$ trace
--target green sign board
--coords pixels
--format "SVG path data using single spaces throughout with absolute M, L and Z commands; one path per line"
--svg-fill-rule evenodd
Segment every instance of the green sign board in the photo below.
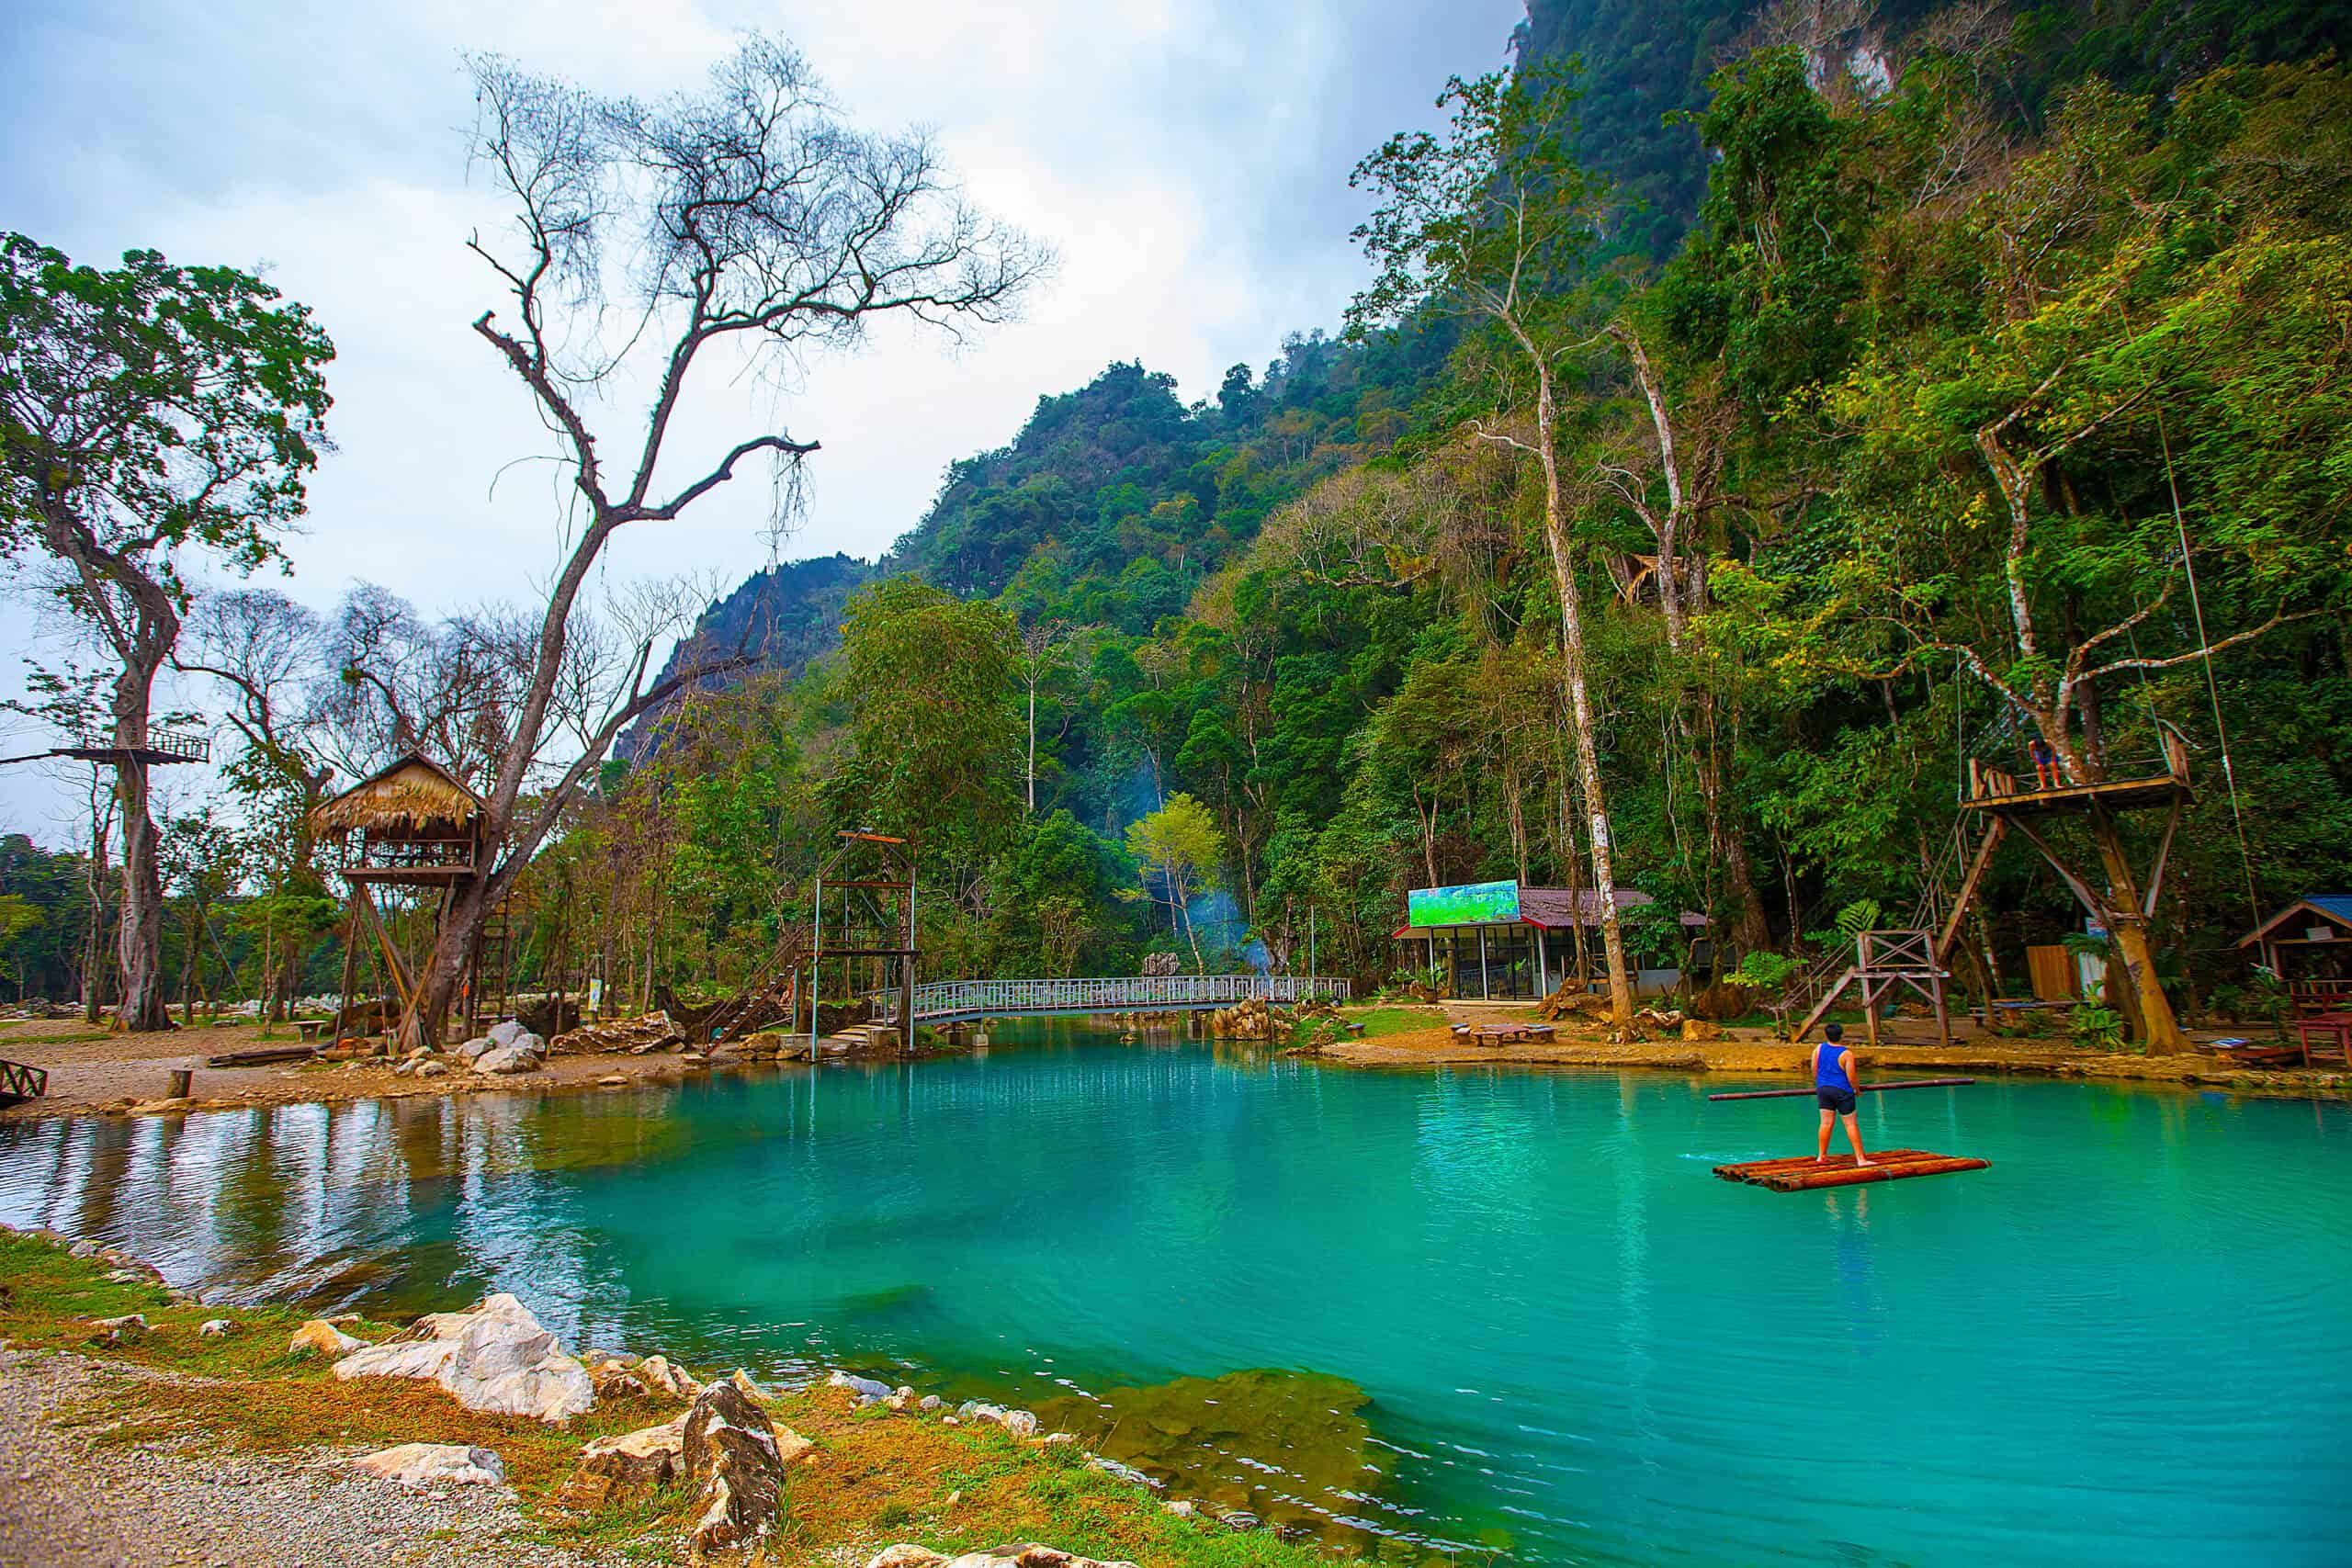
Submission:
M 1417 928 L 1512 922 L 1519 918 L 1519 885 L 1513 880 L 1413 890 L 1408 893 L 1408 925 Z

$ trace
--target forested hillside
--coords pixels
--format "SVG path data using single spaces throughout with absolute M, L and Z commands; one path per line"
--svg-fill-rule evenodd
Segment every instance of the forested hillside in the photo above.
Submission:
M 1324 969 L 1389 979 L 1406 888 L 1493 876 L 1580 887 L 1606 879 L 1713 919 L 1723 959 L 1813 949 L 1841 909 L 1906 918 L 1951 843 L 1970 760 L 2016 772 L 2038 740 L 2074 782 L 2132 776 L 2173 733 L 2188 743 L 2200 790 L 2156 898 L 2111 951 L 2151 987 L 2130 1010 L 2155 1031 L 2252 982 L 2231 941 L 2264 908 L 2352 868 L 2352 682 L 2345 643 L 2345 344 L 2352 334 L 2352 84 L 2331 52 L 2345 27 L 2336 6 L 1721 5 L 1536 0 L 1515 75 L 1449 88 L 1450 131 L 1371 149 L 1356 176 L 1379 210 L 1359 237 L 1376 270 L 1341 339 L 1308 333 L 1191 405 L 1150 367 L 1115 363 L 1084 389 L 1045 399 L 1010 446 L 952 465 L 930 510 L 873 570 L 839 558 L 763 572 L 710 612 L 682 659 L 741 648 L 760 668 L 690 692 L 565 820 L 525 882 L 569 971 L 725 987 L 749 976 L 808 914 L 808 880 L 842 827 L 881 829 L 918 841 L 929 976 L 1125 971 L 1153 947 L 1198 964 L 1299 962 L 1311 919 Z M 1996 858 L 1967 954 L 1970 985 L 2013 985 L 2024 943 L 2082 930 L 2077 902 L 2027 844 Z M 2086 864 L 2146 863 L 2158 823 L 2064 828 Z M 1663 920 L 1618 932 L 1628 961 L 1675 956 L 1681 936 Z
M 1544 90 L 1540 58 L 1582 53 L 1580 126 L 1561 138 L 1589 208 L 1580 273 L 1552 271 L 1541 329 L 1563 374 L 1555 438 L 1603 801 L 1578 773 L 1529 381 L 1507 332 L 1435 290 L 1400 310 L 1362 311 L 1359 340 L 1295 339 L 1261 378 L 1237 366 L 1215 399 L 1186 408 L 1167 378 L 1125 364 L 1039 408 L 1012 446 L 954 466 L 933 509 L 883 566 L 923 581 L 852 621 L 850 658 L 691 710 L 704 792 L 751 705 L 770 711 L 756 764 L 723 772 L 775 797 L 743 818 L 761 874 L 710 906 L 700 963 L 723 976 L 727 930 L 787 919 L 805 850 L 760 823 L 862 813 L 937 843 L 934 974 L 1125 966 L 1139 943 L 1296 946 L 1310 907 L 1340 963 L 1380 976 L 1405 886 L 1490 875 L 1589 884 L 1604 810 L 1619 882 L 1714 916 L 1732 950 L 1795 944 L 1857 899 L 1904 911 L 1948 837 L 1966 758 L 2015 768 L 2038 733 L 2086 777 L 2155 751 L 2159 722 L 2188 735 L 2208 784 L 2167 888 L 2157 961 L 2185 1007 L 2242 977 L 2222 940 L 2317 866 L 2352 858 L 2341 742 L 2352 716 L 2337 616 L 2342 558 L 2333 374 L 2352 109 L 2336 66 L 2207 67 L 2312 52 L 2334 27 L 2324 14 L 1894 8 L 1884 13 L 1539 5 L 1528 22 L 1522 96 Z M 925 700 L 902 647 L 887 693 L 852 673 L 894 637 L 893 617 L 1002 649 L 998 692 L 945 693 L 938 724 L 894 724 L 887 709 Z M 2064 888 L 2026 852 L 1997 863 L 1980 962 L 2015 966 L 2019 941 L 2079 925 Z M 926 734 L 978 782 L 950 816 L 860 740 Z M 1653 271 L 1623 257 L 1638 224 L 1668 259 Z M 2221 788 L 2217 694 L 2238 788 Z M 1675 940 L 1654 928 L 1628 933 L 1637 956 Z M 1178 865 L 1158 832 L 1191 835 Z

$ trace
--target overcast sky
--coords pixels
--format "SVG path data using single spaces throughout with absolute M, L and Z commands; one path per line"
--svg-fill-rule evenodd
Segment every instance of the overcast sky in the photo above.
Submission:
M 816 363 L 790 396 L 714 384 L 695 400 L 689 442 L 719 446 L 781 421 L 797 437 L 820 439 L 807 513 L 779 553 L 876 555 L 920 518 L 949 461 L 1008 441 L 1040 396 L 1075 389 L 1116 358 L 1174 373 L 1187 400 L 1207 395 L 1233 362 L 1263 367 L 1289 330 L 1332 329 L 1364 266 L 1346 236 L 1363 210 L 1346 172 L 1390 130 L 1430 123 L 1443 77 L 1502 66 L 1519 0 L 1293 0 L 1280 6 L 1241 0 L 792 6 L 714 0 L 382 0 L 366 6 L 291 0 L 17 0 L 0 7 L 0 54 L 11 66 L 10 149 L 0 169 L 0 223 L 93 264 L 151 246 L 175 260 L 254 267 L 314 311 L 334 340 L 332 436 L 288 578 L 268 581 L 323 611 L 356 580 L 383 583 L 433 615 L 532 596 L 556 560 L 552 468 L 513 462 L 548 446 L 521 391 L 467 324 L 503 299 L 462 242 L 503 212 L 463 155 L 472 108 L 458 54 L 489 49 L 605 91 L 649 96 L 694 85 L 742 29 L 779 31 L 806 52 L 854 121 L 876 129 L 929 126 L 976 200 L 1054 247 L 1060 265 L 1023 317 L 956 353 L 904 333 L 882 333 L 857 357 Z M 625 530 L 605 558 L 611 581 L 701 570 L 735 580 L 773 558 L 757 480 L 672 525 Z M 79 807 L 40 768 L 0 768 L 0 829 L 65 843 Z M 0 615 L 0 694 L 18 691 L 25 655 L 55 656 L 20 598 Z M 33 749 L 31 727 L 0 716 L 0 753 Z M 601 408 L 606 429 L 627 428 L 630 407 Z

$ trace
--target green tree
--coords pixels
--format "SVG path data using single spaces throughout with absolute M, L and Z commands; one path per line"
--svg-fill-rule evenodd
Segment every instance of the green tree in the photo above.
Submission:
M 1584 326 L 1578 284 L 1600 232 L 1602 197 L 1569 152 L 1577 93 L 1570 74 L 1544 66 L 1510 80 L 1499 73 L 1450 81 L 1438 104 L 1453 111 L 1445 134 L 1399 133 L 1356 167 L 1350 183 L 1373 186 L 1379 206 L 1355 236 L 1381 271 L 1349 309 L 1351 332 L 1431 309 L 1468 313 L 1500 334 L 1534 396 L 1524 421 L 1474 421 L 1479 437 L 1533 457 L 1541 470 L 1544 527 L 1560 613 L 1564 674 L 1596 887 L 1616 886 L 1612 825 L 1600 762 L 1577 536 L 1566 488 L 1561 424 L 1561 365 Z M 1625 945 L 1613 900 L 1601 898 L 1601 919 L 1614 1021 L 1630 1028 L 1634 1008 Z
M 161 976 L 163 901 L 157 829 L 150 807 L 146 760 L 153 682 L 179 640 L 187 567 L 199 558 L 248 572 L 278 556 L 277 538 L 305 510 L 307 476 L 326 446 L 324 367 L 334 348 L 305 310 L 251 276 L 229 268 L 176 266 L 154 252 L 131 251 L 113 272 L 74 265 L 58 252 L 15 234 L 0 236 L 0 555 L 13 561 L 40 551 L 63 566 L 62 601 L 119 662 L 109 705 L 123 851 L 119 1019 L 132 1032 L 170 1028 Z
M 849 705 L 854 759 L 832 786 L 836 809 L 849 824 L 904 835 L 972 876 L 1021 813 L 1023 723 L 1016 701 L 1022 660 L 1012 619 L 993 604 L 963 601 L 912 578 L 893 578 L 862 591 L 848 604 L 840 685 Z
M 1169 907 L 1172 930 L 1180 928 L 1193 953 L 1196 974 L 1206 970 L 1191 912 L 1193 896 L 1213 886 L 1227 852 L 1213 813 L 1194 797 L 1181 792 L 1170 795 L 1165 805 L 1129 825 L 1125 842 L 1141 874 L 1140 895 Z

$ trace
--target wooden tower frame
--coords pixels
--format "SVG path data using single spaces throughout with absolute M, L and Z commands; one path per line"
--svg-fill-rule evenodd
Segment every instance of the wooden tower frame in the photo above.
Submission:
M 2145 927 L 2154 918 L 2179 827 L 2195 798 L 2186 742 L 2170 725 L 2159 728 L 2162 755 L 2128 777 L 2046 788 L 2023 789 L 2015 776 L 1971 757 L 1967 768 L 1968 795 L 1961 804 L 1982 818 L 1986 827 L 1937 937 L 1934 954 L 1940 963 L 1956 945 L 1962 919 L 1980 890 L 1995 852 L 2011 830 L 2030 841 L 2088 915 L 2110 934 L 2125 925 Z M 2137 897 L 2132 908 L 2119 908 L 2095 878 L 2080 870 L 2045 832 L 2047 818 L 2079 815 L 2111 843 L 2120 843 L 2120 812 L 2164 808 L 2165 823 L 2143 876 L 2126 863 Z
M 828 959 L 843 963 L 862 959 L 876 961 L 883 970 L 896 964 L 901 1051 L 911 1054 L 913 1046 L 913 1000 L 918 959 L 915 855 L 909 840 L 861 829 L 845 829 L 837 834 L 842 842 L 815 877 L 809 959 L 809 1060 L 819 1059 L 821 964 Z M 826 895 L 829 886 L 838 896 L 837 917 L 842 941 L 829 947 L 825 941 Z M 880 862 L 879 872 L 837 876 L 845 861 Z

